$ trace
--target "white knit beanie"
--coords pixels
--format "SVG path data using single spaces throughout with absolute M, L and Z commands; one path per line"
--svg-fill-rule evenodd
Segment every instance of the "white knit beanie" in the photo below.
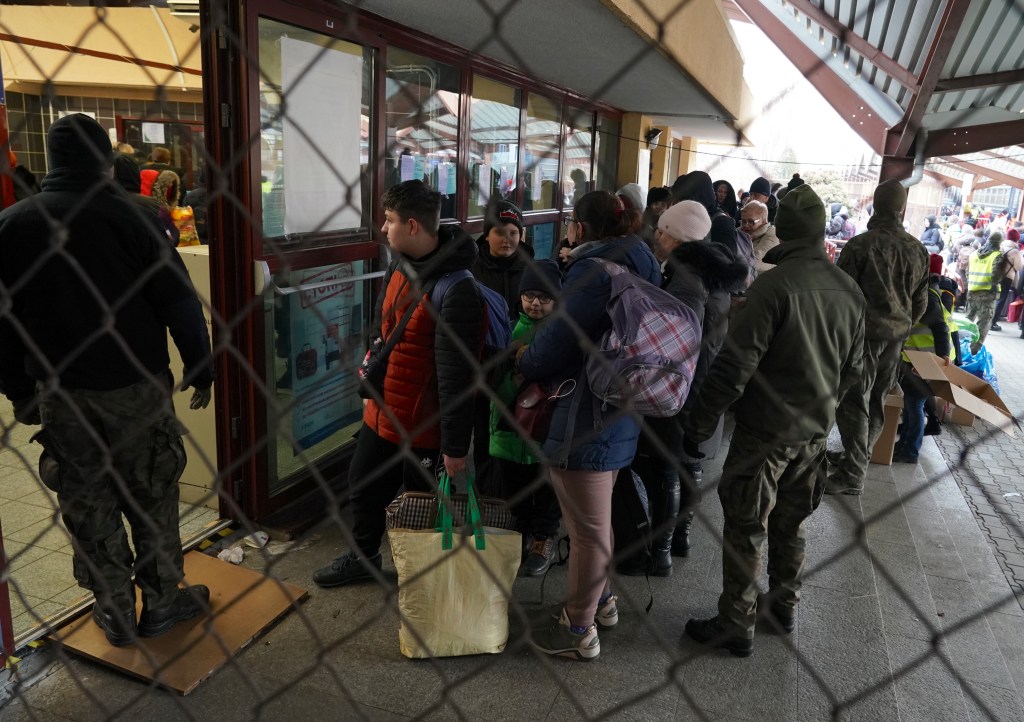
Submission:
M 711 220 L 705 207 L 696 201 L 684 200 L 672 206 L 662 213 L 658 221 L 658 228 L 674 238 L 682 242 L 703 240 L 711 230 Z

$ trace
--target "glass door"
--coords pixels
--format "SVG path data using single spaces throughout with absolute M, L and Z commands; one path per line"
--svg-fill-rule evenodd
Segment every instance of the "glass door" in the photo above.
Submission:
M 378 246 L 370 242 L 372 220 L 370 151 L 375 49 L 264 15 L 257 18 L 258 50 L 259 195 L 262 243 L 257 243 L 257 268 L 264 273 L 257 289 L 263 300 L 262 408 L 266 432 L 264 507 L 278 507 L 278 498 L 291 499 L 287 490 L 306 491 L 306 482 L 327 479 L 326 469 L 345 452 L 361 422 L 362 404 L 357 394 L 357 369 L 364 354 L 372 304 Z

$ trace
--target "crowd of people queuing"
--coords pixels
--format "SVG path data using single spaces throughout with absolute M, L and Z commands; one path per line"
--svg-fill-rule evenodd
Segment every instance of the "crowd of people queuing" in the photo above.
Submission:
M 898 381 L 909 389 L 898 460 L 915 461 L 925 429 L 925 401 L 900 353 L 907 347 L 949 355 L 957 337 L 942 293 L 944 276 L 960 275 L 968 308 L 984 331 L 996 315 L 1000 284 L 1020 267 L 1020 253 L 1003 247 L 1019 229 L 956 231 L 947 223 L 949 256 L 928 256 L 927 243 L 903 230 L 907 191 L 897 180 L 878 185 L 866 231 L 846 238 L 839 262 L 832 262 L 828 235 L 850 231 L 846 208 L 830 209 L 797 174 L 784 186 L 757 177 L 744 192 L 697 170 L 643 196 L 638 185 L 581 193 L 564 221 L 565 237 L 552 259 L 533 258 L 520 209 L 505 199 L 488 204 L 482 235 L 475 240 L 456 225 L 440 225 L 441 195 L 419 180 L 402 182 L 385 191 L 383 235 L 392 254 L 375 308 L 371 350 L 388 349 L 378 384 L 367 398 L 348 475 L 353 522 L 347 550 L 312 576 L 324 588 L 380 578 L 386 507 L 401 489 L 432 491 L 442 471 L 458 482 L 473 470 L 481 487 L 508 502 L 524 538 L 522 574 L 543 575 L 553 563 L 560 525 L 569 537 L 567 597 L 530 636 L 539 652 L 590 660 L 601 654 L 598 630 L 615 626 L 619 615 L 612 574 L 667 576 L 691 548 L 690 532 L 703 487 L 703 459 L 715 450 L 727 410 L 735 414 L 735 427 L 717 489 L 723 510 L 723 587 L 716 614 L 687 622 L 688 637 L 744 657 L 752 653 L 756 618 L 763 615 L 784 634 L 794 630 L 805 556 L 805 523 L 826 493 L 862 494 L 868 454 L 881 428 L 883 395 Z M 209 404 L 213 370 L 206 324 L 174 244 L 172 209 L 181 190 L 170 169 L 149 168 L 157 199 L 142 192 L 148 178 L 129 155 L 113 153 L 103 129 L 87 116 L 73 115 L 54 123 L 47 138 L 51 169 L 39 194 L 0 213 L 0 281 L 12 294 L 10 313 L 0 317 L 0 391 L 12 401 L 18 422 L 39 425 L 42 479 L 57 492 L 65 524 L 75 540 L 75 576 L 98 598 L 93 617 L 114 646 L 131 644 L 137 635 L 155 636 L 208 608 L 206 587 L 178 588 L 183 576 L 176 524 L 177 480 L 185 463 L 180 428 L 169 402 L 170 375 L 164 334 L 169 329 L 186 362 L 184 385 L 195 387 L 192 409 Z M 681 412 L 650 419 L 598 397 L 583 370 L 598 341 L 611 329 L 612 273 L 655 287 L 687 308 L 698 326 L 693 374 Z M 650 505 L 649 551 L 617 556 L 612 504 L 626 477 L 639 479 Z M 541 436 L 527 435 L 510 412 L 524 393 L 539 390 L 551 410 Z M 489 325 L 507 322 L 512 333 L 509 348 L 488 347 Z M 112 447 L 110 462 L 76 420 L 81 413 Z M 761 596 L 757 581 L 767 540 L 769 589 Z M 837 424 L 844 453 L 827 456 L 826 439 Z M 63 254 L 38 269 L 39 255 L 58 242 Z M 141 618 L 135 614 L 131 570 L 144 595 Z M 66 242 L 47 232 L 52 217 L 67 226 Z M 121 511 L 132 521 L 135 554 L 128 549 Z M 139 475 L 140 464 L 158 458 L 160 474 Z M 490 294 L 503 299 L 502 319 L 491 316 Z M 97 232 L 118 242 L 108 247 L 90 243 Z M 81 213 L 81 195 L 104 213 Z M 114 463 L 120 482 L 98 466 Z M 113 311 L 94 296 L 97 286 Z
M 758 177 L 746 193 L 697 170 L 643 196 L 637 185 L 581 194 L 564 221 L 565 237 L 551 260 L 533 258 L 519 208 L 505 200 L 490 203 L 482 235 L 475 243 L 457 227 L 439 224 L 440 198 L 420 180 L 401 183 L 384 194 L 385 233 L 395 257 L 386 273 L 372 337 L 378 345 L 399 329 L 380 400 L 368 400 L 351 470 L 354 546 L 313 575 L 317 585 L 331 587 L 379 577 L 385 508 L 400 487 L 426 490 L 441 467 L 454 477 L 474 467 L 479 483 L 509 501 L 524 539 L 522 575 L 543 575 L 553 562 L 560 523 L 569 537 L 567 596 L 530 635 L 533 646 L 544 653 L 591 660 L 600 653 L 599 631 L 619 621 L 612 574 L 668 576 L 676 558 L 690 553 L 690 530 L 704 481 L 702 464 L 731 408 L 736 424 L 717 490 L 724 509 L 723 589 L 715 615 L 687 622 L 687 636 L 741 657 L 752 653 L 756 617 L 767 616 L 782 633 L 794 629 L 805 555 L 805 521 L 826 493 L 861 494 L 869 451 L 882 425 L 881 398 L 897 380 L 903 343 L 919 337 L 932 279 L 925 247 L 902 228 L 907 190 L 895 180 L 878 185 L 868 231 L 848 238 L 838 263 L 832 262 L 827 234 L 834 215 L 798 174 L 785 187 Z M 613 326 L 608 312 L 612 286 L 609 263 L 666 292 L 693 311 L 701 327 L 696 367 L 682 411 L 670 418 L 646 418 L 597 398 L 582 369 L 600 337 Z M 620 490 L 638 476 L 650 503 L 649 551 L 617 555 L 612 505 Z M 488 322 L 480 284 L 504 296 L 513 328 L 511 346 L 497 362 L 482 351 L 481 327 Z M 511 410 L 525 390 L 539 385 L 553 407 L 544 437 L 535 440 L 515 423 Z M 432 284 L 455 268 L 471 271 L 437 307 L 429 308 Z M 838 422 L 845 453 L 826 457 L 825 440 Z M 767 540 L 769 591 L 759 599 L 758 578 Z M 905 446 L 913 449 L 918 430 L 907 424 Z M 459 352 L 448 336 L 460 334 Z

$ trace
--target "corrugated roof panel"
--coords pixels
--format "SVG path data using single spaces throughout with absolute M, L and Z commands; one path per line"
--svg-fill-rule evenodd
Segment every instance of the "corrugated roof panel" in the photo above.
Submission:
M 939 19 L 943 0 L 932 0 L 927 8 L 919 4 L 911 15 L 908 27 L 908 37 L 904 39 L 903 48 L 895 58 L 899 63 L 919 76 L 930 45 L 930 40 L 934 33 L 935 27 Z
M 940 77 L 957 77 L 975 74 L 974 68 L 983 54 L 987 43 L 987 39 L 995 29 L 994 20 L 988 11 L 993 3 L 987 2 L 973 2 L 970 6 L 954 42 L 954 48 L 943 67 Z

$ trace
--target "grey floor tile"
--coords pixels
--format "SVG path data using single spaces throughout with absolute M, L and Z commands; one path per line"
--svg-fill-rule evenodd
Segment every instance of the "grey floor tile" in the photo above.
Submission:
M 1024 691 L 1024 621 L 1019 616 L 996 613 L 990 613 L 985 617 L 992 631 L 1018 691 Z
M 828 719 L 834 708 L 843 707 L 842 718 L 871 720 L 896 719 L 897 713 L 895 693 L 889 670 L 889 659 L 882 628 L 882 621 L 877 599 L 873 597 L 854 598 L 831 590 L 807 589 L 801 602 L 798 646 L 801 656 L 798 672 L 798 718 L 802 720 Z
M 950 658 L 956 667 L 957 674 L 964 679 L 1013 690 L 1014 684 L 998 644 L 978 604 L 972 584 L 930 575 L 928 580 L 937 609 L 943 613 L 943 624 L 947 631 L 943 634 L 943 643 Z
M 888 635 L 887 642 L 892 662 L 892 671 L 895 682 L 901 722 L 938 722 L 945 721 L 954 722 L 965 719 L 968 710 L 960 688 L 958 675 L 936 655 L 930 643 L 897 635 Z
M 102 666 L 75 658 L 69 658 L 55 672 L 31 687 L 25 699 L 33 707 L 76 722 L 89 722 L 112 719 L 132 719 L 139 710 L 150 702 L 155 691 L 145 684 Z
M 1014 690 L 1010 690 L 977 682 L 968 682 L 961 685 L 963 690 L 968 711 L 968 719 L 972 722 L 1007 722 L 1024 719 L 1024 703 L 1019 693 Z
M 12 573 L 11 582 L 22 594 L 41 599 L 49 599 L 63 592 L 75 583 L 72 571 L 72 556 L 60 552 L 52 552 Z
M 4 538 L 3 542 L 4 550 L 9 568 L 14 572 L 50 553 L 52 551 L 42 547 L 34 546 L 7 538 Z
M 59 509 L 56 494 L 46 489 L 41 489 L 21 497 L 18 501 L 22 503 L 40 507 L 45 509 L 52 513 L 59 513 Z
M 2 523 L 5 535 L 15 539 L 14 534 L 22 530 L 45 520 L 52 522 L 56 519 L 54 510 L 17 501 L 7 501 L 0 504 L 0 519 Z
M 70 551 L 70 539 L 68 533 L 59 519 L 50 517 L 16 531 L 8 532 L 5 521 L 4 530 L 5 540 L 9 538 L 16 541 L 54 551 Z M 40 507 L 31 507 L 43 511 Z
M 23 470 L 12 467 L 0 466 L 0 515 L 7 500 L 18 500 L 24 497 L 41 491 L 45 488 L 35 475 L 27 470 Z
M 888 488 L 880 487 L 866 492 L 862 499 L 863 516 L 866 527 L 867 539 L 872 542 L 914 546 L 913 537 L 897 492 L 893 486 Z
M 924 572 L 914 548 L 909 549 L 902 545 L 871 542 L 870 549 L 875 572 L 878 600 L 886 633 L 929 640 L 941 626 Z

